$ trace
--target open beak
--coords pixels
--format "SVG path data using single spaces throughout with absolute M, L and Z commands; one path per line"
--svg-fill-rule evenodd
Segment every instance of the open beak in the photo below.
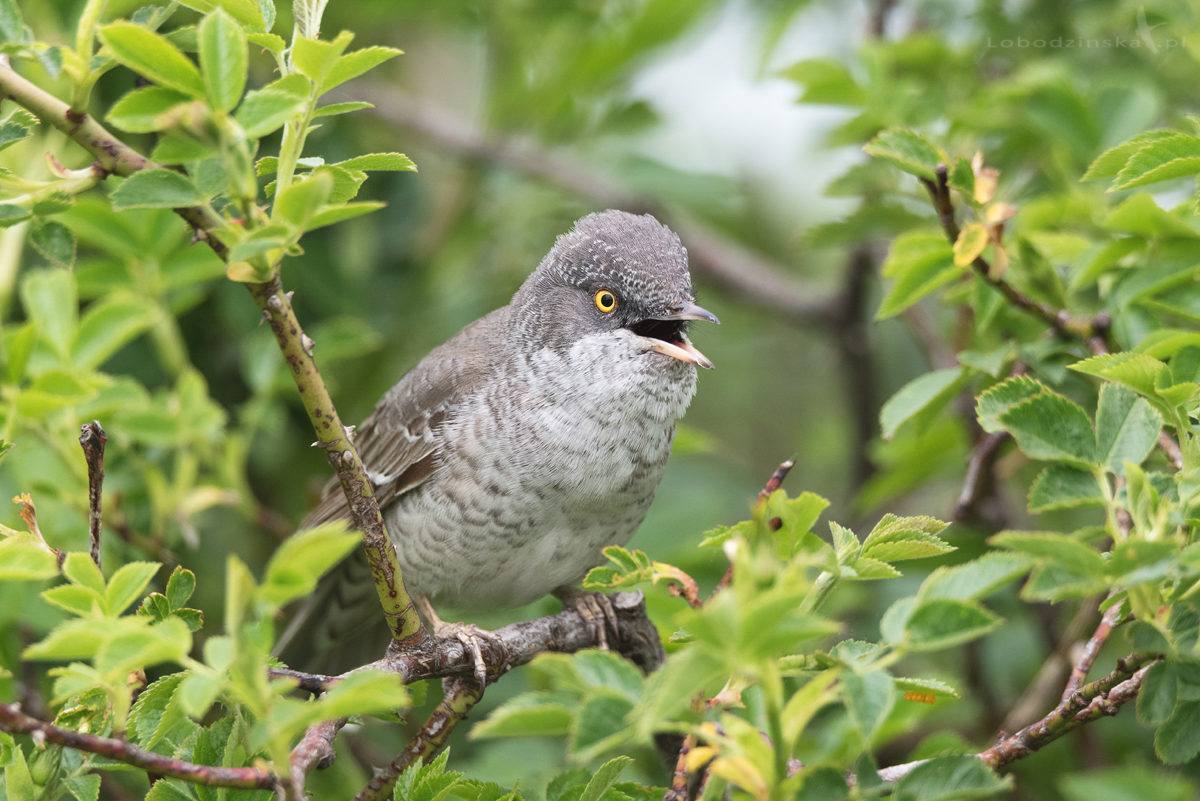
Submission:
M 690 301 L 669 313 L 633 326 L 632 330 L 646 341 L 648 350 L 672 357 L 684 362 L 708 369 L 713 369 L 714 364 L 690 343 L 685 334 L 687 321 L 700 320 L 719 324 L 719 319 L 711 312 Z

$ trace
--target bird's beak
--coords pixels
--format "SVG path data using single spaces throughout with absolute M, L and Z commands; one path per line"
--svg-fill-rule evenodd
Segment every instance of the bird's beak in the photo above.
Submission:
M 653 338 L 649 338 L 649 350 L 656 352 L 708 369 L 713 369 L 715 365 L 694 346 L 681 331 L 677 340 L 671 341 Z M 693 302 L 689 301 L 678 308 L 654 319 L 666 321 L 690 321 L 695 320 L 721 323 L 716 315 Z

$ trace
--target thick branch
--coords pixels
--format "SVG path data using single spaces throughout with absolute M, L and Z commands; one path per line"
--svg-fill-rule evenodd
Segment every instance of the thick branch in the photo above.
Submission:
M 11 733 L 29 734 L 48 742 L 103 756 L 135 766 L 158 775 L 183 779 L 198 784 L 249 789 L 270 789 L 276 786 L 276 776 L 272 772 L 253 767 L 233 768 L 194 764 L 148 751 L 124 740 L 98 736 L 55 726 L 22 713 L 16 704 L 0 704 L 0 728 Z

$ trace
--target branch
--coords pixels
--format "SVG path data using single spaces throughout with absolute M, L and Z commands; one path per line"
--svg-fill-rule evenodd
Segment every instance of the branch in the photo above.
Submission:
M 82 425 L 79 441 L 84 453 L 88 471 L 90 555 L 97 568 L 101 566 L 101 527 L 102 487 L 104 475 L 103 460 L 107 437 L 98 420 Z
M 0 704 L 0 728 L 11 733 L 30 734 L 36 739 L 102 756 L 135 766 L 158 775 L 183 779 L 197 784 L 248 789 L 274 789 L 278 783 L 274 773 L 255 767 L 231 768 L 196 764 L 164 756 L 144 749 L 125 740 L 98 736 L 56 726 L 24 714 L 16 704 Z
M 269 282 L 245 284 L 269 322 L 291 371 L 302 401 L 322 447 L 345 492 L 353 524 L 364 533 L 363 542 L 387 623 L 395 641 L 415 640 L 427 636 L 402 582 L 399 565 L 386 534 L 372 485 L 335 408 L 312 357 L 312 341 L 303 332 L 291 306 L 289 294 L 283 293 L 277 272 Z M 160 167 L 116 137 L 87 114 L 71 110 L 68 105 L 16 73 L 6 59 L 0 59 L 0 96 L 11 99 L 53 125 L 93 155 L 106 174 L 129 175 L 140 170 Z M 228 249 L 217 234 L 224 222 L 201 206 L 173 209 L 223 261 L 228 261 Z
M 1065 702 L 1081 689 L 1091 668 L 1101 649 L 1119 620 L 1121 615 L 1122 603 L 1114 603 L 1105 612 L 1096 629 L 1085 645 L 1075 662 L 1061 696 L 1060 701 Z
M 483 687 L 471 680 L 447 679 L 443 682 L 444 696 L 422 728 L 403 751 L 385 768 L 377 772 L 356 796 L 354 801 L 382 801 L 392 796 L 392 790 L 401 773 L 416 762 L 427 759 L 441 749 L 453 731 L 483 694 Z
M 674 230 L 687 245 L 692 266 L 699 275 L 737 296 L 782 315 L 794 324 L 804 327 L 833 325 L 835 301 L 827 292 L 796 281 L 785 267 L 763 258 L 711 228 L 665 205 L 655 198 L 639 195 L 611 182 L 606 176 L 560 152 L 553 152 L 527 141 L 491 136 L 473 130 L 438 110 L 418 104 L 401 93 L 379 85 L 365 85 L 358 92 L 375 105 L 374 113 L 384 120 L 428 140 L 436 148 L 464 160 L 504 167 L 572 193 L 601 207 L 652 213 Z
M 1026 295 L 1001 278 L 993 275 L 990 264 L 980 255 L 971 262 L 975 272 L 984 280 L 1000 292 L 1014 306 L 1039 319 L 1060 334 L 1086 340 L 1096 333 L 1095 321 L 1072 318 L 1065 310 L 1059 310 Z M 948 183 L 948 169 L 945 164 L 939 164 L 936 169 L 936 182 L 925 178 L 919 179 L 928 192 L 939 217 L 939 222 L 951 245 L 955 244 L 959 235 L 959 228 L 956 222 L 953 204 Z

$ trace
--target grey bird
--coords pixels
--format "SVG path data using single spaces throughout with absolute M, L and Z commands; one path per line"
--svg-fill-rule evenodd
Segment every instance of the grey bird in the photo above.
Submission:
M 567 604 L 580 599 L 570 588 L 603 559 L 603 547 L 626 543 L 644 518 L 664 472 L 677 422 L 695 394 L 698 367 L 713 365 L 685 336 L 690 321 L 718 319 L 695 303 L 686 252 L 676 235 L 652 217 L 611 210 L 584 216 L 553 247 L 507 305 L 481 317 L 427 355 L 385 394 L 353 438 L 371 479 L 409 591 L 420 600 L 466 609 L 518 607 L 554 591 Z M 314 613 L 370 603 L 375 594 L 364 559 L 342 568 L 358 577 L 327 580 L 293 624 L 285 640 Z M 348 516 L 346 501 L 334 480 L 302 528 Z M 334 624 L 337 641 L 354 632 L 342 621 Z M 311 650 L 329 649 L 331 643 L 310 642 Z

